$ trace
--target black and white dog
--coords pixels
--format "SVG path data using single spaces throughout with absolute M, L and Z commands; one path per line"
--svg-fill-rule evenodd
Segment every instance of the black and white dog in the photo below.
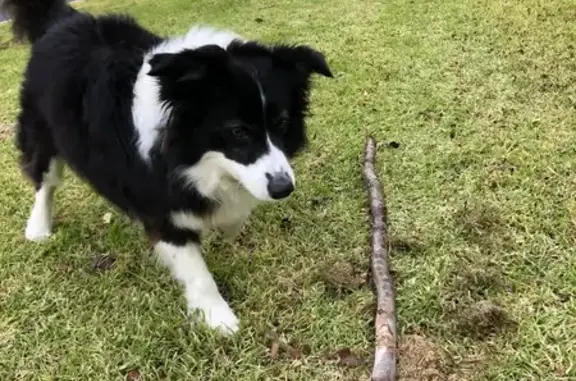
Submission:
M 201 254 L 200 235 L 208 229 L 217 229 L 230 236 L 236 232 L 258 202 L 285 198 L 294 190 L 295 177 L 288 160 L 306 145 L 305 123 L 311 74 L 316 73 L 329 77 L 333 76 L 323 55 L 308 46 L 268 45 L 244 40 L 231 32 L 196 26 L 180 37 L 162 38 L 141 27 L 131 17 L 115 15 L 97 17 L 74 10 L 63 0 L 4 0 L 1 7 L 12 16 L 14 34 L 33 43 L 32 52 L 24 77 L 21 93 L 21 109 L 16 132 L 22 167 L 36 187 L 35 202 L 25 230 L 26 239 L 38 241 L 51 235 L 53 194 L 60 182 L 64 162 L 98 192 L 128 215 L 142 223 L 160 259 L 184 285 L 189 311 L 201 310 L 208 325 L 227 333 L 238 331 L 239 321 L 219 292 Z

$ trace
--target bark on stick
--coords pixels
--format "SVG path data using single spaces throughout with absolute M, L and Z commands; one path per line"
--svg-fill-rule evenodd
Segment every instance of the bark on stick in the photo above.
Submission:
M 375 165 L 377 146 L 373 137 L 368 137 L 365 147 L 365 153 L 363 175 L 369 198 L 371 222 L 372 276 L 377 298 L 377 309 L 375 321 L 376 340 L 374 361 L 372 376 L 372 381 L 396 381 L 397 343 L 394 283 L 389 270 L 388 258 L 389 248 L 387 211 L 386 202 L 381 184 L 376 174 Z

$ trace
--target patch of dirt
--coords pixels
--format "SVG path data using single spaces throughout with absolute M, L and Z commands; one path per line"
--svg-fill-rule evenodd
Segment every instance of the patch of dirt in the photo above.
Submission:
M 343 261 L 336 261 L 338 262 L 328 263 L 321 267 L 317 275 L 318 280 L 324 284 L 328 292 L 335 297 L 348 294 L 362 287 L 365 282 L 366 277 L 359 274 L 351 263 Z
M 399 347 L 399 369 L 398 367 L 399 380 L 404 381 L 445 381 L 447 376 L 446 361 L 446 356 L 443 350 L 439 346 L 429 339 L 423 336 L 413 334 L 411 335 L 406 335 L 400 338 Z
M 3 141 L 8 139 L 12 136 L 13 132 L 13 126 L 8 124 L 0 124 L 0 141 Z
M 516 323 L 503 308 L 488 300 L 484 300 L 476 303 L 460 312 L 457 318 L 457 326 L 458 330 L 462 335 L 474 338 L 478 340 L 483 340 L 493 335 L 515 327 Z
M 463 237 L 470 242 L 485 246 L 491 244 L 495 237 L 494 237 L 499 231 L 503 224 L 498 210 L 490 206 L 481 204 L 474 204 L 466 202 L 462 208 L 456 212 L 455 221 Z
M 445 296 L 444 310 L 448 313 L 453 313 L 458 311 L 462 306 L 485 300 L 494 294 L 507 290 L 511 290 L 511 286 L 507 284 L 505 274 L 495 266 L 488 264 L 478 264 L 474 267 L 465 264 L 455 267 L 447 278 L 444 294 Z

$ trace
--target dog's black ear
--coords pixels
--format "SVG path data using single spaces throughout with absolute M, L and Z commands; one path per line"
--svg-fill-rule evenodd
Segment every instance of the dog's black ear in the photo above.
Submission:
M 183 57 L 184 53 L 160 53 L 154 55 L 149 62 L 151 68 L 148 73 L 149 76 L 164 78 L 171 78 L 177 80 L 181 78 L 191 76 L 195 78 L 201 78 L 205 71 L 204 65 L 200 62 L 192 61 Z
M 205 77 L 208 73 L 208 69 L 221 67 L 226 62 L 227 54 L 225 50 L 215 45 L 208 45 L 197 49 L 191 50 L 186 50 L 176 53 L 159 53 L 154 55 L 149 62 L 151 68 L 147 74 L 151 76 L 171 79 L 177 82 L 183 82 L 199 80 Z
M 170 69 L 170 67 L 174 65 L 176 61 L 176 54 L 168 53 L 160 53 L 155 55 L 149 60 L 150 69 L 148 75 L 152 76 L 156 76 L 158 77 L 166 75 Z
M 332 78 L 333 75 L 324 55 L 320 52 L 306 45 L 300 45 L 298 46 L 277 46 L 272 49 L 273 53 L 283 60 L 293 63 L 310 73 L 315 73 Z

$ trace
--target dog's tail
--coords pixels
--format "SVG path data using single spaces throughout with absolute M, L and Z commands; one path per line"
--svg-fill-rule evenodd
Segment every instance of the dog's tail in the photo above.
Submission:
M 78 12 L 67 4 L 67 0 L 0 0 L 0 11 L 8 14 L 13 19 L 12 29 L 15 36 L 18 40 L 26 40 L 33 43 L 38 39 L 43 36 L 50 27 L 62 19 Z

